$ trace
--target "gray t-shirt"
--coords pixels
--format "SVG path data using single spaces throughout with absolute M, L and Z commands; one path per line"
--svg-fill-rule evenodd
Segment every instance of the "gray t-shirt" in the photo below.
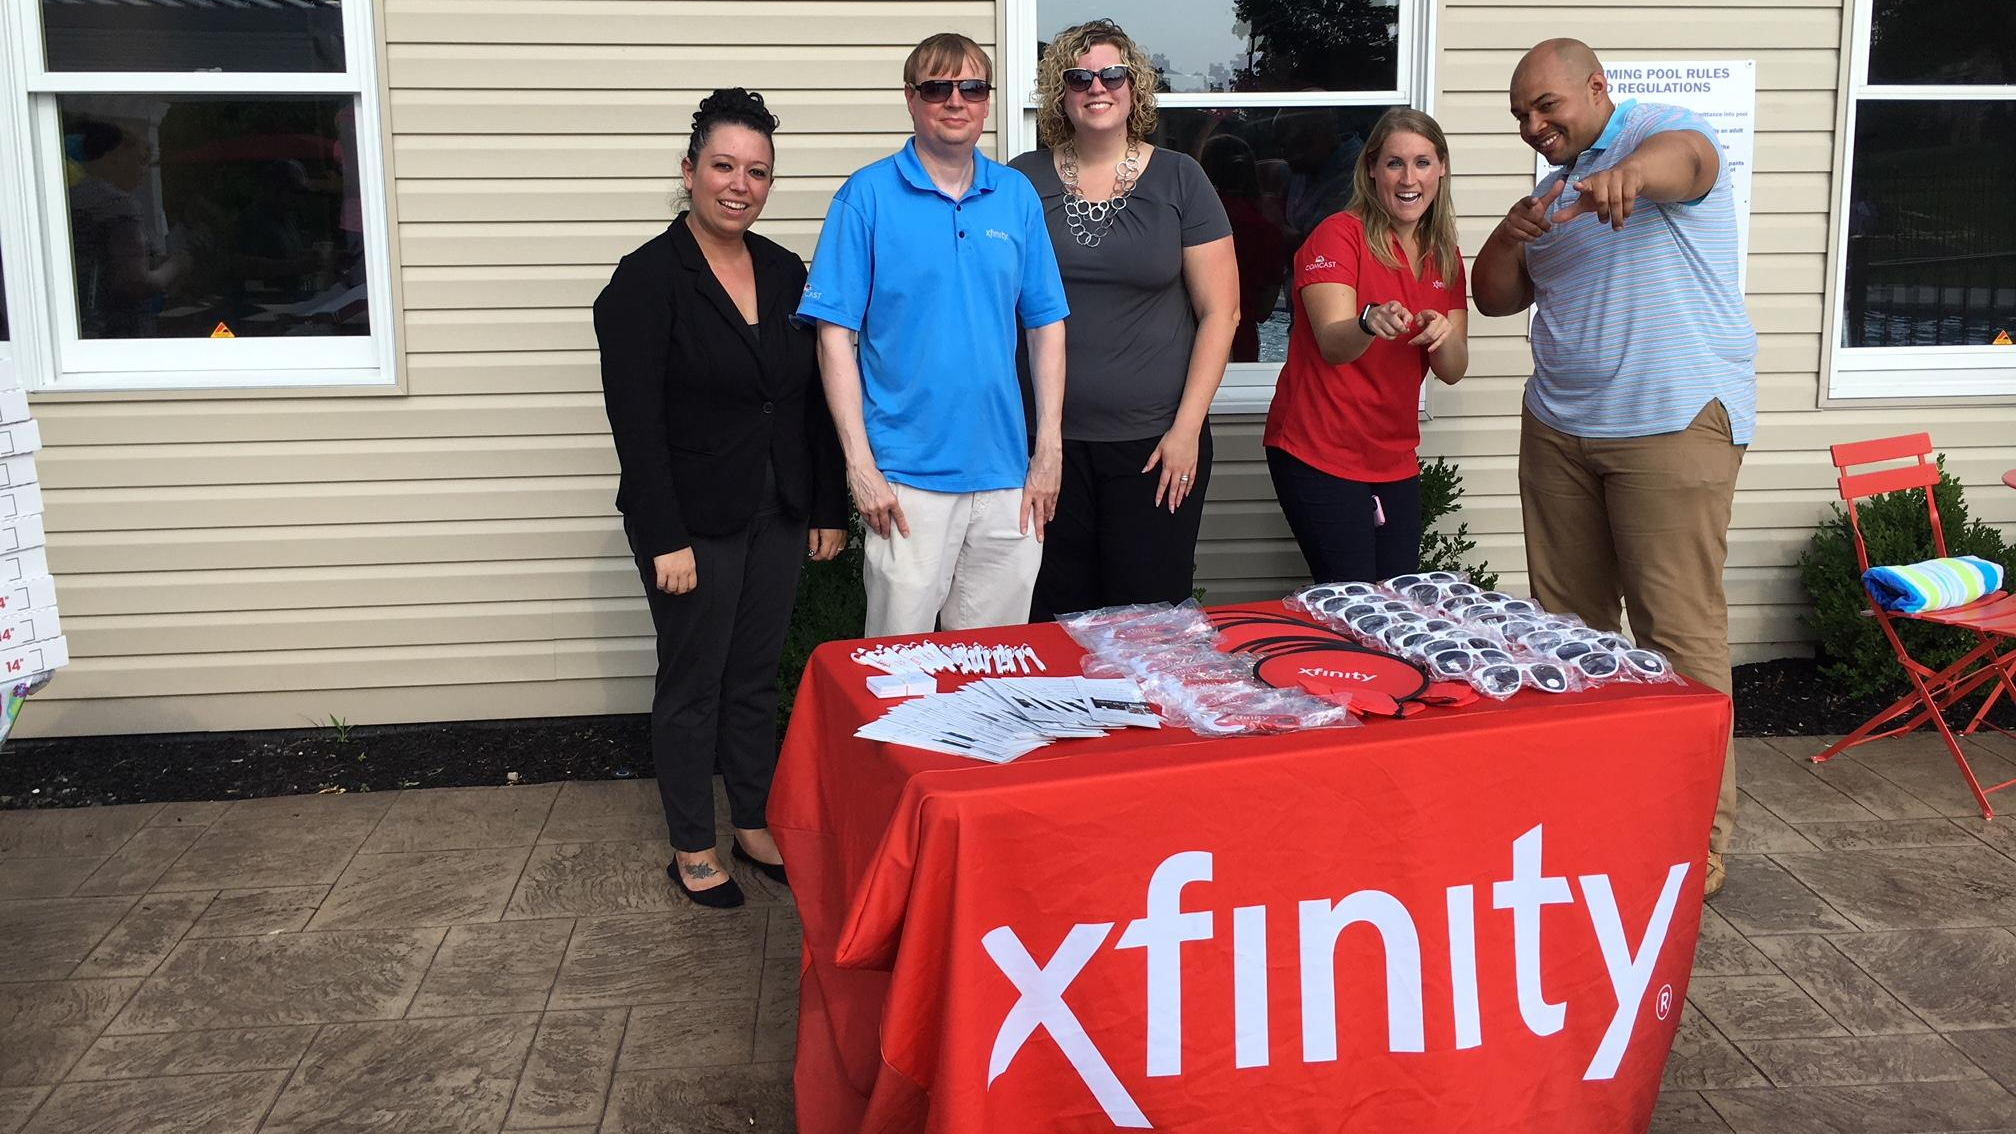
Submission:
M 1041 198 L 1071 312 L 1066 322 L 1067 364 L 1063 437 L 1080 441 L 1128 441 L 1158 436 L 1172 425 L 1187 377 L 1196 324 L 1182 270 L 1183 249 L 1232 235 L 1225 208 L 1198 162 L 1181 152 L 1158 148 L 1153 152 L 1130 197 L 1096 247 L 1081 246 L 1073 237 L 1063 211 L 1064 190 L 1049 149 L 1023 154 L 1008 163 L 1029 178 Z M 1028 386 L 1026 344 L 1021 353 L 1024 386 Z

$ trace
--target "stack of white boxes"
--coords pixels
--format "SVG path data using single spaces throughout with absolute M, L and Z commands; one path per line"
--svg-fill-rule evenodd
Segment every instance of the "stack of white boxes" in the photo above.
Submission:
M 11 686 L 68 664 L 68 651 L 58 617 L 55 589 L 46 555 L 43 504 L 33 455 L 41 446 L 40 431 L 30 414 L 26 393 L 20 389 L 10 366 L 0 366 L 0 686 Z

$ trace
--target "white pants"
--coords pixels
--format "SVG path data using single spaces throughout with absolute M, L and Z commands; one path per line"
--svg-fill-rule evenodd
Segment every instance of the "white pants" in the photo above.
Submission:
M 959 494 L 932 492 L 892 482 L 891 486 L 911 531 L 907 538 L 893 528 L 886 539 L 869 530 L 865 536 L 866 635 L 872 637 L 929 633 L 937 625 L 946 630 L 1027 623 L 1032 593 L 1041 563 L 1041 546 L 1032 534 L 1018 531 L 1021 488 Z

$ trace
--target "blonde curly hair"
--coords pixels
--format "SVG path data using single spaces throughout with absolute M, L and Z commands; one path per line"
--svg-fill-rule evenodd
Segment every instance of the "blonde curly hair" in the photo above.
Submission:
M 1064 30 L 1050 41 L 1038 65 L 1036 99 L 1038 105 L 1036 116 L 1039 145 L 1053 149 L 1072 140 L 1074 130 L 1066 112 L 1063 72 L 1078 66 L 1078 60 L 1095 46 L 1106 44 L 1116 48 L 1129 72 L 1130 111 L 1126 125 L 1130 142 L 1144 141 L 1157 127 L 1156 91 L 1157 73 L 1145 52 L 1111 19 L 1095 19 Z

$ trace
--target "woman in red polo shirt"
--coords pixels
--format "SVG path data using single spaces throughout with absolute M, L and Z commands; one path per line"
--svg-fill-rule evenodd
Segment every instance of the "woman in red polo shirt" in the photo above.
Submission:
M 1431 116 L 1399 107 L 1378 119 L 1358 159 L 1351 205 L 1320 224 L 1295 256 L 1293 330 L 1263 438 L 1276 494 L 1316 582 L 1382 579 L 1418 570 L 1421 533 L 1418 397 L 1427 372 L 1452 385 L 1463 377 L 1468 365 L 1466 288 L 1447 176 L 1448 154 L 1444 133 Z

